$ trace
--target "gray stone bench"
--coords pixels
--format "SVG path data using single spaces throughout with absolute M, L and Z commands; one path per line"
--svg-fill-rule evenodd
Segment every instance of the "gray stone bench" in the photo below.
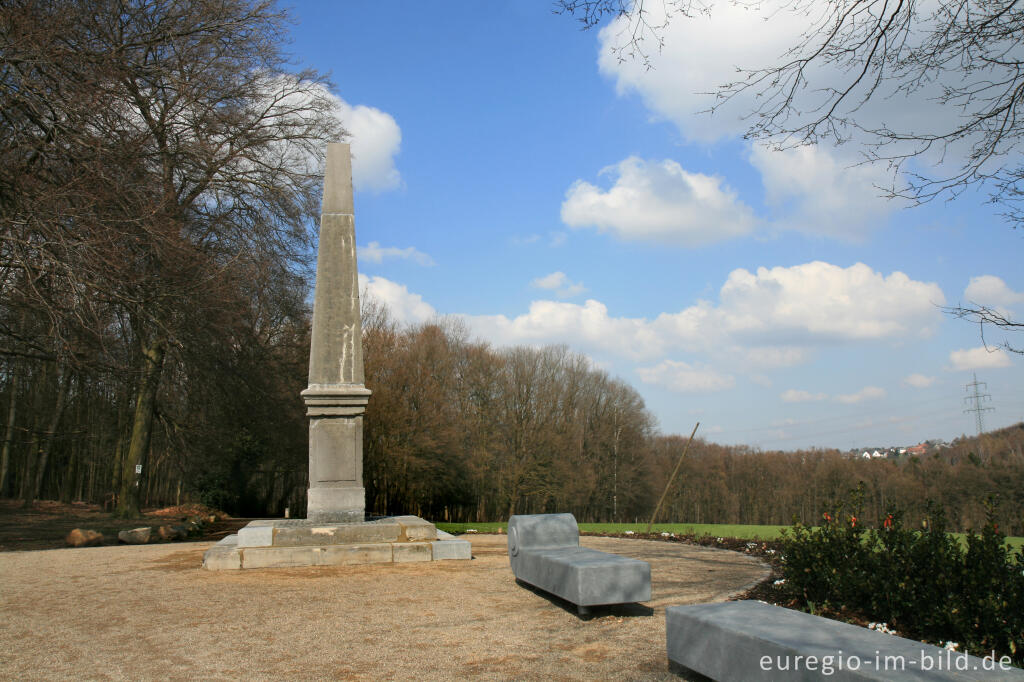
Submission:
M 516 579 L 575 604 L 580 615 L 585 615 L 590 607 L 648 601 L 651 595 L 650 580 L 650 566 L 647 562 L 580 547 L 578 526 L 573 514 L 543 514 L 539 515 L 512 515 L 508 524 L 508 547 L 511 566 Z
M 737 601 L 672 607 L 666 609 L 667 653 L 671 665 L 678 669 L 694 671 L 715 680 L 725 681 L 774 680 L 988 680 L 1024 680 L 1024 669 L 1001 667 L 999 660 L 991 661 L 861 627 L 755 601 Z

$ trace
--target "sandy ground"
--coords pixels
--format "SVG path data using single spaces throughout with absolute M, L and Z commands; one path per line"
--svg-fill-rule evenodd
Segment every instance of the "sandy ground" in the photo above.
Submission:
M 745 554 L 674 543 L 584 536 L 582 545 L 650 561 L 652 568 L 652 602 L 641 605 L 595 609 L 593 617 L 582 621 L 568 604 L 517 585 L 509 567 L 504 536 L 471 535 L 474 560 L 413 564 L 210 572 L 199 568 L 207 543 L 112 547 L 0 553 L 0 678 L 16 680 L 270 680 L 617 679 L 656 680 L 677 679 L 667 671 L 664 607 L 726 598 L 768 575 L 763 563 Z

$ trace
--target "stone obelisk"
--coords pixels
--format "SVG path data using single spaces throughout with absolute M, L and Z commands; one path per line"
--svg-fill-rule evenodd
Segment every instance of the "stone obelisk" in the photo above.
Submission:
M 365 516 L 365 494 L 362 475 L 362 418 L 371 392 L 364 385 L 359 294 L 354 226 L 351 156 L 348 144 L 331 143 L 327 151 L 313 313 L 308 388 L 301 393 L 309 419 L 309 485 L 307 503 L 307 518 L 320 523 L 361 522 Z

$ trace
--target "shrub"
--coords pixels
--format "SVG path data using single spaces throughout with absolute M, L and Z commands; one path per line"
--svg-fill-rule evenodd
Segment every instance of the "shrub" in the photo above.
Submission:
M 808 527 L 797 522 L 783 534 L 783 590 L 797 605 L 812 612 L 844 613 L 868 620 L 884 621 L 904 635 L 936 642 L 957 641 L 960 650 L 983 655 L 1009 655 L 1018 666 L 1024 663 L 1024 549 L 1011 553 L 995 521 L 997 505 L 991 500 L 986 504 L 987 520 L 980 534 L 968 533 L 965 549 L 948 531 L 943 508 L 930 504 L 923 530 L 906 528 L 901 511 L 893 507 L 876 528 L 867 529 L 859 522 L 862 490 L 857 489 L 841 502 L 828 505 L 819 527 Z

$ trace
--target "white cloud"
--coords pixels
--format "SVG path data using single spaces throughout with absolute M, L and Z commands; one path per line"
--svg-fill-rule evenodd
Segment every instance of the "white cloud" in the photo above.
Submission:
M 395 165 L 395 156 L 399 153 L 401 141 L 401 131 L 393 116 L 379 109 L 363 105 L 352 106 L 344 100 L 335 96 L 337 115 L 350 136 L 354 188 L 377 193 L 397 188 L 401 185 L 401 176 Z
M 915 281 L 898 271 L 886 276 L 861 263 L 845 268 L 819 261 L 788 267 L 760 268 L 754 274 L 742 268 L 731 272 L 720 293 L 720 305 L 713 317 L 737 338 L 756 339 L 761 346 L 771 341 L 793 345 L 807 345 L 809 335 L 820 340 L 874 339 L 907 335 L 928 335 L 938 315 L 935 305 L 946 301 L 938 284 Z
M 358 278 L 361 292 L 385 304 L 396 320 L 404 323 L 415 324 L 429 321 L 437 316 L 436 310 L 429 304 L 425 302 L 419 294 L 411 293 L 405 285 L 399 284 L 382 277 L 359 274 Z
M 926 388 L 932 385 L 936 382 L 936 378 L 917 373 L 914 373 L 904 378 L 901 382 L 905 385 L 916 388 Z
M 886 392 L 883 388 L 871 386 L 867 386 L 859 391 L 849 394 L 836 395 L 834 399 L 838 402 L 846 404 L 856 404 L 868 400 L 876 400 L 886 397 Z
M 485 338 L 499 344 L 534 343 L 570 343 L 585 349 L 590 348 L 604 350 L 623 356 L 639 359 L 657 356 L 665 350 L 665 344 L 644 318 L 616 318 L 609 316 L 606 305 L 591 299 L 582 304 L 550 301 L 533 301 L 527 313 L 511 318 L 504 315 L 467 316 L 466 320 L 475 331 Z
M 534 279 L 530 284 L 534 287 L 553 291 L 557 295 L 561 298 L 570 298 L 586 291 L 586 289 L 581 282 L 574 283 L 569 280 L 566 274 L 560 271 L 556 271 L 546 276 Z
M 512 318 L 502 315 L 467 317 L 467 322 L 483 337 L 500 344 L 563 342 L 637 359 L 651 359 L 678 351 L 726 354 L 760 366 L 790 366 L 805 361 L 812 347 L 846 342 L 928 336 L 941 315 L 936 306 L 945 300 L 937 284 L 914 281 L 899 271 L 885 276 L 860 263 L 844 269 L 821 261 L 789 267 L 759 268 L 754 274 L 744 269 L 734 270 L 720 290 L 718 306 L 706 300 L 679 311 L 662 313 L 654 319 L 613 317 L 603 303 L 592 299 L 582 304 L 551 301 L 534 301 L 527 312 Z
M 695 365 L 670 360 L 666 360 L 655 366 L 637 369 L 638 374 L 644 383 L 660 385 L 677 392 L 692 393 L 707 393 L 729 389 L 735 387 L 735 378 L 730 375 L 724 375 L 706 365 L 699 364 Z
M 780 394 L 780 398 L 785 402 L 790 403 L 823 401 L 829 397 L 826 394 L 822 393 L 813 394 L 807 391 L 794 389 L 789 389 Z
M 796 41 L 807 26 L 807 19 L 790 12 L 777 12 L 768 23 L 764 14 L 750 8 L 750 3 L 731 3 L 716 3 L 710 16 L 698 13 L 691 18 L 676 15 L 662 31 L 663 47 L 648 43 L 645 47 L 653 68 L 648 69 L 640 60 L 621 57 L 612 50 L 630 31 L 627 18 L 616 19 L 600 31 L 599 67 L 602 74 L 615 80 L 618 94 L 636 93 L 655 116 L 672 121 L 688 140 L 710 142 L 725 137 L 741 135 L 750 124 L 742 116 L 755 105 L 752 96 L 741 96 L 721 107 L 713 116 L 698 114 L 716 103 L 712 93 L 721 85 L 738 79 L 737 68 L 762 66 L 773 63 Z M 656 26 L 664 22 L 664 3 L 646 3 L 644 9 L 649 25 Z
M 747 362 L 756 367 L 773 368 L 795 366 L 806 361 L 808 354 L 807 349 L 798 347 L 786 346 L 776 347 L 755 347 L 744 350 Z
M 755 220 L 752 212 L 720 178 L 686 171 L 675 160 L 647 161 L 631 156 L 615 166 L 603 169 L 602 174 L 616 175 L 614 186 L 606 190 L 579 179 L 568 190 L 561 209 L 563 223 L 573 228 L 594 227 L 603 232 L 610 232 L 623 239 L 693 246 L 699 246 L 747 234 L 755 229 Z
M 776 229 L 794 229 L 802 232 L 855 241 L 885 223 L 888 214 L 901 205 L 880 196 L 878 187 L 891 181 L 885 168 L 875 165 L 855 165 L 858 160 L 818 146 L 806 146 L 780 151 L 773 151 L 761 145 L 752 145 L 749 160 L 761 173 L 767 200 L 776 214 Z
M 1008 367 L 1012 364 L 1008 355 L 1003 350 L 996 348 L 987 348 L 983 346 L 969 349 L 955 350 L 950 353 L 951 370 L 966 370 L 999 368 Z
M 999 277 L 991 275 L 983 275 L 971 279 L 964 293 L 964 298 L 971 302 L 990 307 L 1001 306 L 1010 307 L 1024 302 L 1024 292 L 1015 292 Z
M 429 255 L 420 251 L 413 247 L 402 248 L 394 247 L 381 247 L 377 241 L 372 241 L 366 246 L 357 247 L 357 255 L 359 260 L 379 264 L 389 258 L 395 258 L 411 260 L 422 266 L 434 266 L 435 262 Z
M 820 22 L 830 14 L 811 5 L 780 0 L 757 2 L 726 2 L 710 4 L 709 12 L 694 12 L 692 18 L 675 13 L 665 27 L 658 30 L 663 46 L 650 41 L 644 46 L 651 68 L 642 61 L 618 54 L 613 49 L 631 37 L 630 16 L 616 18 L 599 32 L 599 68 L 603 75 L 614 80 L 619 95 L 637 94 L 654 116 L 671 121 L 688 141 L 709 142 L 743 135 L 755 121 L 758 107 L 771 107 L 756 87 L 739 92 L 726 101 L 716 96 L 721 86 L 741 82 L 746 76 L 742 71 L 770 68 L 808 55 L 819 46 Z M 935 133 L 955 127 L 962 112 L 956 107 L 936 107 L 935 98 L 943 93 L 942 81 L 920 82 L 910 92 L 893 92 L 899 81 L 882 82 L 875 96 L 864 102 L 864 96 L 877 85 L 870 77 L 853 89 L 837 116 L 847 116 L 857 104 L 856 121 L 866 129 L 888 126 L 890 130 Z M 857 63 L 846 72 L 833 66 L 825 67 L 819 58 L 800 73 L 806 81 L 796 85 L 792 110 L 784 125 L 795 127 L 824 113 L 819 109 L 829 96 L 829 88 L 844 90 L 860 75 Z M 665 11 L 675 3 L 646 3 L 643 7 L 647 24 L 656 27 L 665 22 Z M 908 37 L 915 48 L 927 32 Z M 991 74 L 980 73 L 972 77 L 978 83 Z M 808 42 L 804 52 L 794 53 L 792 49 Z M 859 135 L 857 130 L 840 130 L 840 133 Z

